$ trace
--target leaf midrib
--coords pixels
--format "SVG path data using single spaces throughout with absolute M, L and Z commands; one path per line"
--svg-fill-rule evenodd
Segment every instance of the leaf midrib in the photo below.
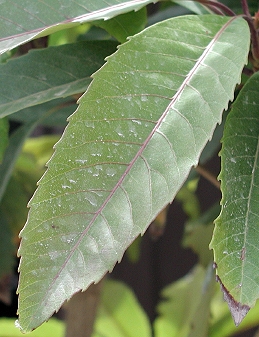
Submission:
M 169 112 L 172 106 L 180 96 L 185 88 L 196 72 L 202 64 L 202 62 L 206 57 L 209 53 L 213 47 L 215 43 L 228 26 L 237 18 L 232 16 L 228 22 L 224 24 L 211 41 L 197 61 L 194 67 L 190 71 L 176 93 L 173 97 L 171 103 L 167 107 L 152 130 L 140 149 L 139 149 L 127 168 L 122 175 L 119 180 L 111 191 L 109 195 L 104 201 L 100 208 L 96 212 L 89 224 L 80 236 L 77 242 L 71 250 L 68 256 L 60 268 L 60 269 L 54 278 L 53 281 L 47 289 L 45 293 L 46 294 L 45 299 L 43 298 L 42 305 L 49 299 L 47 295 L 50 290 L 57 279 L 64 269 L 71 257 L 74 253 L 98 216 L 99 216 L 105 207 L 119 187 L 120 187 L 128 173 L 136 162 L 138 158 L 140 158 L 143 152 L 147 146 L 150 140 L 157 130 L 162 123 L 165 117 Z M 35 316 L 37 312 L 36 310 Z
M 135 4 L 136 6 L 141 5 L 145 6 L 147 4 L 151 1 L 136 0 L 132 0 L 124 3 L 106 7 L 86 14 L 81 15 L 59 22 L 44 26 L 17 34 L 5 37 L 0 38 L 0 42 L 2 42 L 21 37 L 28 35 L 39 34 L 46 35 L 43 33 L 49 29 L 58 25 L 60 26 L 72 23 L 78 24 L 86 22 L 90 22 L 99 19 L 105 19 L 105 14 L 109 14 L 109 18 L 114 17 L 110 14 L 124 8 L 126 13 L 129 6 L 130 8 Z M 151 2 L 155 3 L 159 1 L 158 0 L 154 0 Z M 90 17 L 90 20 L 87 19 Z M 131 9 L 134 10 L 134 8 Z
M 258 135 L 257 142 L 257 146 L 255 154 L 254 164 L 252 170 L 252 177 L 250 186 L 249 191 L 247 209 L 245 219 L 244 242 L 242 248 L 246 250 L 247 243 L 247 236 L 249 228 L 249 217 L 250 213 L 251 203 L 253 188 L 255 187 L 254 182 L 255 176 L 259 153 L 259 137 Z M 240 283 L 241 287 L 240 298 L 242 298 L 243 292 L 243 288 L 244 272 L 246 257 L 246 251 L 245 252 L 245 256 L 241 264 L 241 281 Z

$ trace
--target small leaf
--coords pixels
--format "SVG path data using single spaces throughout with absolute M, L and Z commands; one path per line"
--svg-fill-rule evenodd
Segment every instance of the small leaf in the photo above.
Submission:
M 118 41 L 122 43 L 126 41 L 127 37 L 131 36 L 136 34 L 144 29 L 147 21 L 147 17 L 146 8 L 144 8 L 136 12 L 134 11 L 128 13 L 119 15 L 109 20 L 105 20 L 94 22 L 94 24 L 106 30 L 111 36 L 115 37 Z
M 192 12 L 197 14 L 201 14 L 212 13 L 207 7 L 195 1 L 185 0 L 173 0 L 173 2 L 178 4 L 188 9 Z
M 134 337 L 138 336 L 145 337 L 150 337 L 152 336 L 150 324 L 148 318 L 131 289 L 121 282 L 113 280 L 105 280 L 95 324 L 94 329 L 93 337 L 105 336 L 106 337 L 113 337 L 117 336 L 124 337 Z
M 15 121 L 22 123 L 26 123 L 37 122 L 41 124 L 41 125 L 53 127 L 54 126 L 60 126 L 65 127 L 67 123 L 67 119 L 75 110 L 77 106 L 75 98 L 68 97 L 62 99 L 62 98 L 49 101 L 48 102 L 24 109 L 10 115 L 9 114 L 9 119 Z
M 16 233 L 15 239 L 18 244 L 18 234 L 24 225 L 28 214 L 27 204 L 33 193 L 28 194 L 26 190 L 24 185 L 32 187 L 32 183 L 34 183 L 33 185 L 34 191 L 36 184 L 35 177 L 30 177 L 33 182 L 24 179 L 21 183 L 20 178 L 22 177 L 16 176 L 21 172 L 15 172 L 16 174 L 11 177 L 6 188 L 4 196 L 0 205 L 0 211 L 5 217 L 7 221 L 9 226 L 13 233 L 13 237 Z M 0 255 L 0 258 L 2 258 L 2 255 Z
M 43 135 L 45 136 L 34 137 L 30 137 L 25 143 L 23 147 L 23 153 L 29 155 L 33 155 L 35 161 L 37 165 L 38 166 L 34 165 L 39 169 L 44 167 L 46 162 L 48 161 L 53 153 L 53 148 L 54 144 L 58 141 L 59 137 L 58 135 Z
M 155 336 L 185 337 L 188 336 L 197 336 L 197 332 L 199 331 L 199 337 L 204 336 L 202 337 L 208 336 L 207 332 L 208 328 L 208 320 L 210 301 L 213 294 L 215 283 L 214 278 L 212 284 L 212 270 L 208 270 L 209 283 L 206 277 L 206 272 L 204 268 L 197 264 L 192 271 L 188 275 L 164 288 L 162 292 L 162 295 L 164 299 L 158 306 L 158 318 L 155 320 L 154 325 Z
M 19 312 L 22 329 L 31 330 L 48 318 L 64 301 L 81 289 L 86 289 L 91 283 L 96 282 L 121 259 L 126 249 L 139 234 L 143 234 L 156 215 L 172 200 L 186 179 L 192 166 L 197 165 L 201 151 L 211 137 L 224 109 L 233 95 L 249 50 L 250 36 L 247 24 L 242 18 L 231 18 L 210 15 L 206 16 L 189 16 L 170 19 L 155 25 L 134 36 L 109 58 L 106 64 L 97 72 L 85 95 L 81 98 L 78 110 L 70 117 L 68 126 L 57 146 L 54 154 L 31 202 L 27 224 L 21 233 L 22 240 L 19 251 L 21 255 L 19 292 L 20 296 Z M 215 95 L 221 99 L 215 101 Z
M 18 235 L 19 232 L 26 221 L 28 210 L 27 206 L 28 202 L 35 190 L 36 184 L 42 174 L 43 174 L 46 161 L 50 158 L 53 152 L 53 145 L 58 140 L 58 136 L 49 135 L 40 137 L 32 138 L 27 139 L 24 145 L 21 153 L 17 159 L 15 165 L 12 175 L 7 185 L 4 196 L 0 205 L 0 209 L 7 219 L 8 223 L 14 234 Z
M 0 203 L 3 196 L 14 166 L 17 158 L 20 153 L 24 140 L 27 138 L 30 133 L 34 128 L 36 124 L 33 122 L 34 123 L 29 123 L 24 125 L 20 127 L 13 133 L 9 139 L 9 143 L 7 148 L 6 149 L 3 160 L 0 166 Z
M 43 49 L 33 50 L 27 54 L 19 58 L 15 58 L 0 66 L 0 76 L 2 80 L 0 83 L 0 116 L 5 116 L 22 109 L 54 99 L 61 97 L 66 97 L 78 93 L 84 92 L 91 80 L 89 76 L 103 65 L 105 57 L 116 51 L 116 43 L 112 41 L 88 41 L 81 42 Z
M 134 10 L 138 10 L 150 3 L 157 2 L 153 0 L 109 0 L 109 4 L 104 0 L 89 0 L 86 5 L 84 0 L 73 1 L 69 0 L 58 0 L 60 1 L 46 0 L 44 2 L 37 0 L 24 0 L 22 7 L 19 0 L 1 2 L 0 38 L 0 54 L 31 40 L 41 36 L 45 36 L 62 29 L 72 27 L 81 23 L 104 19 L 109 19 L 121 14 Z
M 217 203 L 204 213 L 200 218 L 189 221 L 185 224 L 185 230 L 183 242 L 183 247 L 189 247 L 198 255 L 200 264 L 205 267 L 212 263 L 213 258 L 212 253 L 209 249 L 209 243 L 211 240 L 213 229 L 213 223 L 214 219 L 218 216 L 220 209 L 219 205 Z
M 200 214 L 200 206 L 198 198 L 195 192 L 197 188 L 198 180 L 199 179 L 194 179 L 189 181 L 179 190 L 179 191 L 176 196 L 176 200 L 182 204 L 182 208 L 185 213 L 190 220 L 192 219 L 193 220 L 198 218 Z
M 140 255 L 141 251 L 141 245 L 142 239 L 141 237 L 137 237 L 133 242 L 128 248 L 126 252 L 128 260 L 132 263 L 137 263 L 139 260 Z
M 259 88 L 259 74 L 255 73 L 250 79 L 239 94 L 226 121 L 221 154 L 222 160 L 222 169 L 220 175 L 222 192 L 221 213 L 215 223 L 215 228 L 211 247 L 214 251 L 214 257 L 217 267 L 218 279 L 233 316 L 236 326 L 240 323 L 248 310 L 255 302 L 259 296 L 259 264 L 258 243 L 259 239 L 258 228 L 258 219 L 259 215 L 257 198 L 259 191 L 259 184 L 258 180 L 259 172 L 258 168 L 259 138 L 259 118 L 258 114 L 259 100 L 257 92 L 254 88 Z

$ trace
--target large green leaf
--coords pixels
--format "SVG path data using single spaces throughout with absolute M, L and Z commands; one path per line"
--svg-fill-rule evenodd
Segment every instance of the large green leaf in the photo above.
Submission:
M 41 36 L 47 35 L 56 31 L 83 23 L 103 19 L 109 19 L 120 14 L 139 9 L 150 3 L 157 2 L 153 0 L 110 0 L 108 4 L 106 0 L 77 0 L 79 1 L 63 0 L 56 1 L 50 0 L 46 0 L 43 2 L 39 0 L 23 0 L 22 6 L 20 0 L 2 0 L 1 5 L 0 36 L 0 54 L 35 38 Z
M 174 197 L 187 177 L 192 166 L 197 164 L 200 154 L 206 143 L 211 137 L 224 109 L 233 95 L 236 83 L 240 81 L 240 74 L 247 57 L 250 39 L 248 26 L 242 18 L 231 18 L 206 15 L 174 18 L 155 25 L 134 36 L 118 50 L 96 74 L 87 92 L 80 100 L 80 105 L 76 113 L 71 116 L 69 124 L 57 146 L 54 154 L 31 202 L 28 221 L 21 234 L 22 239 L 19 251 L 21 255 L 19 293 L 19 313 L 22 330 L 31 330 L 43 322 L 68 298 L 75 292 L 88 287 L 92 282 L 96 282 L 121 259 L 125 250 L 138 235 L 143 233 L 154 218 Z
M 258 243 L 259 239 L 258 224 L 259 213 L 258 208 L 259 183 L 258 179 L 259 173 L 258 165 L 259 137 L 259 119 L 258 112 L 259 100 L 257 90 L 259 86 L 259 75 L 257 72 L 246 84 L 240 93 L 226 121 L 223 139 L 223 145 L 221 153 L 222 161 L 222 170 L 220 175 L 222 190 L 222 206 L 221 213 L 217 221 L 211 246 L 214 250 L 218 278 L 236 324 L 238 325 L 259 296 L 259 264 Z
M 116 43 L 111 41 L 85 41 L 82 42 L 32 51 L 23 57 L 13 59 L 6 63 L 0 66 L 0 76 L 2 80 L 0 83 L 0 116 L 5 116 L 22 109 L 54 99 L 61 97 L 65 97 L 77 93 L 84 92 L 90 82 L 90 76 L 103 65 L 105 57 L 109 55 L 116 50 Z
M 98 311 L 94 328 L 94 332 L 92 337 L 99 337 L 103 336 L 108 337 L 135 337 L 139 336 L 144 337 L 151 337 L 151 327 L 148 318 L 131 289 L 122 283 L 114 280 L 105 280 L 103 288 Z

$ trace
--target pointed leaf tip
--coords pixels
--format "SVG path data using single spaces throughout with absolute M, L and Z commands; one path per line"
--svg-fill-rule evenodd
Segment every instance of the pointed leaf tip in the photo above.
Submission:
M 54 154 L 31 202 L 28 220 L 21 234 L 22 238 L 19 253 L 22 257 L 20 261 L 19 304 L 19 321 L 24 330 L 29 331 L 37 327 L 62 305 L 65 300 L 81 289 L 86 289 L 92 282 L 96 282 L 121 259 L 126 248 L 139 234 L 143 233 L 160 210 L 171 202 L 187 177 L 192 166 L 197 164 L 201 152 L 221 118 L 222 111 L 232 97 L 248 54 L 250 38 L 246 22 L 242 19 L 213 16 L 190 16 L 167 20 L 148 28 L 121 45 L 119 49 L 95 75 L 87 92 L 82 98 L 77 112 L 70 117 L 68 127 L 56 147 Z M 222 99 L 215 101 L 215 94 Z M 196 34 L 201 37 L 195 41 Z M 236 36 L 243 36 L 240 41 Z
M 219 282 L 221 290 L 223 293 L 224 299 L 227 303 L 229 307 L 232 317 L 236 326 L 237 327 L 238 327 L 245 317 L 250 309 L 250 307 L 249 306 L 245 304 L 241 304 L 240 302 L 236 301 L 224 285 L 218 275 L 216 275 L 216 280 Z

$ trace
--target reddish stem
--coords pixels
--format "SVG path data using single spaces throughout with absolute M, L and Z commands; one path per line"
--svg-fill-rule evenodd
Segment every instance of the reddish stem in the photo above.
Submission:
M 251 17 L 249 10 L 248 3 L 247 5 L 247 0 L 241 0 L 241 1 L 243 12 L 247 17 Z
M 195 169 L 198 173 L 199 174 L 211 183 L 218 189 L 220 189 L 220 183 L 217 179 L 211 172 L 206 169 L 201 165 L 200 164 L 196 166 Z
M 215 14 L 220 15 L 224 15 L 224 14 L 221 10 L 216 7 L 212 5 L 207 5 L 208 8 Z
M 217 8 L 220 12 L 230 16 L 236 16 L 236 15 L 230 8 L 223 4 L 219 2 L 212 0 L 195 0 L 198 2 L 210 8 L 215 12 L 216 11 L 212 8 Z
M 259 60 L 259 46 L 258 35 L 253 23 L 253 20 L 250 14 L 248 15 L 250 16 L 244 15 L 243 16 L 243 17 L 247 22 L 249 26 L 251 35 L 252 49 L 252 54 L 256 62 L 258 62 Z
M 244 67 L 242 72 L 244 73 L 242 74 L 249 76 L 249 77 L 253 75 L 254 73 L 254 71 L 246 67 Z

